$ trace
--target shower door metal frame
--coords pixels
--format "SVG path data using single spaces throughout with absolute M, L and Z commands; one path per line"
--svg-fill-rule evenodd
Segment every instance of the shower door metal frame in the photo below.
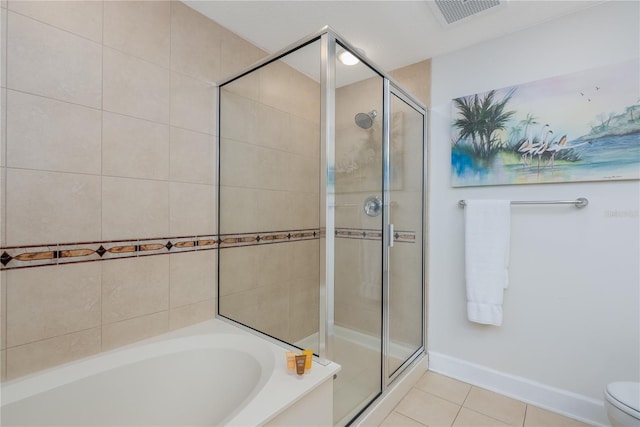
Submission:
M 318 362 L 323 363 L 333 358 L 334 321 L 335 249 L 335 126 L 336 53 L 338 45 L 348 50 L 373 71 L 383 78 L 383 180 L 381 189 L 383 197 L 383 230 L 382 279 L 383 283 L 382 328 L 382 342 L 381 391 L 364 408 L 361 413 L 386 390 L 395 379 L 425 351 L 426 335 L 426 232 L 426 209 L 427 111 L 426 106 L 385 72 L 326 25 L 318 31 L 258 61 L 246 69 L 227 78 L 217 84 L 217 129 L 220 129 L 220 91 L 221 87 L 315 41 L 320 40 L 321 69 L 320 73 L 321 101 L 320 116 L 320 223 L 320 270 L 319 335 Z M 389 245 L 392 237 L 389 229 L 390 175 L 389 153 L 390 135 L 390 99 L 392 93 L 423 114 L 423 169 L 422 234 L 421 238 L 422 250 L 422 322 L 419 326 L 422 330 L 422 346 L 393 373 L 388 373 L 389 341 Z M 217 230 L 220 234 L 220 185 L 221 181 L 220 154 L 220 132 L 218 132 L 218 146 L 216 163 L 218 168 L 217 193 L 218 213 Z M 285 343 L 289 348 L 294 346 L 229 318 L 220 317 L 254 333 L 258 333 L 275 342 Z M 218 299 L 217 317 L 221 316 L 219 312 L 220 299 Z
M 321 89 L 320 128 L 320 205 L 320 261 L 319 270 L 320 274 L 319 323 L 319 357 L 331 361 L 333 357 L 334 322 L 335 265 L 333 261 L 335 257 L 335 89 L 336 75 L 335 69 L 336 47 L 336 35 L 328 31 L 320 36 L 321 46 L 321 56 L 320 85 Z
M 383 293 L 381 350 L 382 354 L 381 379 L 381 389 L 379 395 L 367 404 L 354 420 L 374 401 L 410 366 L 425 353 L 426 349 L 426 226 L 426 222 L 427 136 L 427 107 L 379 67 L 360 54 L 358 50 L 326 26 L 321 30 L 323 42 L 326 36 L 327 45 L 322 44 L 322 78 L 321 83 L 332 85 L 330 91 L 325 85 L 322 90 L 321 132 L 325 132 L 321 140 L 321 158 L 325 153 L 327 158 L 322 160 L 320 170 L 327 172 L 321 179 L 326 179 L 325 185 L 321 184 L 321 215 L 326 214 L 326 222 L 321 225 L 321 233 L 332 240 L 335 233 L 335 183 L 334 179 L 335 165 L 335 67 L 337 44 L 346 49 L 383 78 L 383 112 L 382 116 L 383 142 L 383 172 L 382 193 L 383 197 L 382 288 Z M 395 95 L 422 115 L 423 119 L 422 134 L 422 205 L 421 214 L 422 232 L 420 236 L 422 269 L 421 291 L 422 297 L 421 324 L 421 346 L 398 367 L 393 373 L 389 373 L 388 364 L 390 335 L 389 337 L 390 291 L 389 246 L 391 242 L 390 205 L 390 106 L 391 94 Z M 334 265 L 326 260 L 333 260 L 335 255 L 334 247 L 327 239 L 325 248 L 321 248 L 321 275 L 325 272 L 325 281 L 321 280 L 320 317 L 320 348 L 326 350 L 320 353 L 320 357 L 330 359 L 333 354 L 334 300 Z M 326 324 L 326 330 L 322 332 L 322 324 Z
M 390 222 L 390 205 L 391 199 L 390 182 L 390 81 L 386 78 L 384 78 L 383 85 L 383 117 L 382 121 L 383 137 L 382 141 L 383 163 L 383 168 L 382 175 L 383 179 L 382 188 L 383 203 L 382 224 L 383 231 L 382 236 L 382 285 L 382 338 L 381 342 L 382 346 L 382 361 L 381 374 L 382 392 L 388 387 L 389 383 L 388 360 L 390 356 L 389 336 L 390 290 L 390 270 L 389 253 L 392 246 L 393 232 L 392 228 L 393 226 Z
M 341 36 L 328 27 L 324 27 L 317 33 L 321 40 L 321 150 L 321 161 L 320 170 L 326 171 L 321 178 L 320 199 L 321 212 L 326 215 L 324 224 L 320 224 L 321 236 L 326 238 L 324 249 L 321 242 L 320 259 L 320 359 L 330 359 L 333 355 L 334 321 L 334 266 L 332 261 L 334 257 L 335 215 L 335 67 L 337 44 L 348 50 L 383 79 L 383 112 L 382 116 L 383 140 L 383 207 L 382 260 L 383 264 L 382 279 L 383 298 L 382 311 L 382 342 L 381 393 L 385 390 L 402 372 L 425 352 L 426 344 L 426 242 L 426 214 L 427 108 L 381 68 L 364 56 Z M 388 373 L 389 341 L 389 253 L 388 248 L 391 241 L 389 214 L 391 192 L 389 155 L 390 137 L 390 103 L 392 93 L 420 113 L 423 117 L 422 142 L 423 157 L 422 162 L 422 249 L 422 320 L 420 325 L 422 344 L 394 373 Z
M 426 107 L 419 103 L 414 97 L 395 82 L 385 76 L 384 85 L 383 108 L 383 191 L 383 274 L 382 278 L 383 300 L 383 341 L 383 364 L 382 368 L 383 382 L 383 391 L 417 359 L 425 352 L 426 342 L 426 289 L 425 285 L 426 279 L 426 163 L 427 159 L 426 150 L 427 114 Z M 393 226 L 390 213 L 392 189 L 390 179 L 391 174 L 390 153 L 391 136 L 390 132 L 391 98 L 392 94 L 422 115 L 422 151 L 423 155 L 422 164 L 422 179 L 421 222 L 422 226 L 421 241 L 421 293 L 422 297 L 421 308 L 421 345 L 393 372 L 389 372 L 390 344 L 390 306 L 391 302 L 390 288 L 393 284 L 391 280 L 390 261 L 390 250 L 393 245 Z

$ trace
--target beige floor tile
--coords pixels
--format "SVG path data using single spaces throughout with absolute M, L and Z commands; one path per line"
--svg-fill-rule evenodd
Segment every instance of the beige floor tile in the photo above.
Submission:
M 459 406 L 429 393 L 413 388 L 403 399 L 397 406 L 395 410 L 404 415 L 431 427 L 444 426 L 451 426 L 459 410 Z
M 507 426 L 509 425 L 498 420 L 469 409 L 467 408 L 461 408 L 459 413 L 454 422 L 453 427 L 480 427 L 484 426 L 488 427 Z
M 571 427 L 577 426 L 584 427 L 589 425 L 576 420 L 533 406 L 527 404 L 527 407 L 524 425 L 526 427 Z
M 471 388 L 469 384 L 456 380 L 434 372 L 429 371 L 423 375 L 416 385 L 416 388 L 420 389 L 438 396 L 457 404 L 462 405 L 468 394 Z
M 418 422 L 399 413 L 394 411 L 386 417 L 382 424 L 380 424 L 380 427 L 424 427 L 424 425 Z
M 434 372 L 428 371 L 418 382 L 380 426 L 384 427 L 391 426 L 449 425 L 453 427 L 465 427 L 500 426 L 507 425 L 529 427 L 587 427 L 588 425 L 581 422 L 507 397 L 499 394 L 464 383 Z M 448 425 L 446 422 L 446 409 L 456 407 L 460 410 Z M 464 402 L 462 407 L 456 406 L 451 402 Z M 450 404 L 438 408 L 438 403 Z
M 524 421 L 524 417 L 526 409 L 526 404 L 490 391 L 475 387 L 472 387 L 463 406 L 504 422 L 514 426 L 522 426 Z

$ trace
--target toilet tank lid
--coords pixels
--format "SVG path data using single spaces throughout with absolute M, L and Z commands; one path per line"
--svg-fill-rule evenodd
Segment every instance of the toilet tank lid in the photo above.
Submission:
M 636 411 L 640 411 L 640 383 L 636 382 L 615 382 L 607 385 L 607 392 L 614 398 L 621 403 Z

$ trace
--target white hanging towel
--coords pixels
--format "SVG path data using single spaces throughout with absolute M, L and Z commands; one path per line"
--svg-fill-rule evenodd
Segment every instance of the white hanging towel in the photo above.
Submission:
M 501 326 L 503 318 L 503 291 L 508 285 L 509 248 L 510 232 L 510 201 L 504 200 L 467 200 L 465 207 L 465 257 L 468 319 L 473 322 Z

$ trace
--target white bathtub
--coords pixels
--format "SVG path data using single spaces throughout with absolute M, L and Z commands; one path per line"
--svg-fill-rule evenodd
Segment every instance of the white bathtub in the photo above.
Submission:
M 67 426 L 215 426 L 219 425 L 250 426 L 277 424 L 321 425 L 331 418 L 331 400 L 332 378 L 341 368 L 330 362 L 326 367 L 314 361 L 312 370 L 301 377 L 287 373 L 284 348 L 254 336 L 229 324 L 214 319 L 128 346 L 2 384 L 0 424 L 4 426 L 20 425 Z M 317 419 L 320 415 L 329 416 L 321 421 Z M 312 414 L 306 413 L 310 406 Z

